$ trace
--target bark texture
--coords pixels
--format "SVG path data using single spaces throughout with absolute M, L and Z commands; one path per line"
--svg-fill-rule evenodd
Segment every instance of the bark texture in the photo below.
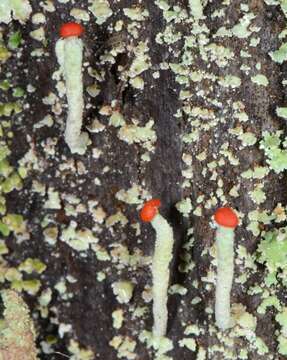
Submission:
M 26 92 L 22 113 L 10 116 L 14 136 L 8 141 L 11 152 L 9 160 L 14 167 L 31 148 L 36 160 L 27 160 L 30 167 L 22 189 L 6 194 L 7 212 L 23 215 L 31 238 L 22 242 L 13 232 L 5 239 L 9 252 L 4 256 L 8 266 L 16 267 L 28 257 L 40 259 L 48 267 L 41 275 L 25 274 L 25 279 L 41 279 L 41 290 L 35 295 L 26 294 L 25 298 L 34 314 L 38 337 L 38 345 L 52 335 L 58 338 L 49 354 L 40 354 L 41 359 L 65 359 L 58 352 L 69 355 L 69 339 L 77 340 L 81 346 L 93 350 L 96 359 L 117 359 L 121 355 L 108 344 L 116 336 L 128 337 L 137 344 L 130 359 L 148 360 L 153 358 L 152 352 L 137 338 L 140 331 L 152 328 L 152 305 L 144 301 L 143 292 L 147 285 L 151 286 L 150 266 L 128 266 L 111 259 L 102 261 L 93 249 L 80 253 L 61 240 L 62 231 L 74 220 L 80 229 L 93 229 L 99 245 L 111 255 L 114 243 L 126 246 L 132 255 L 139 248 L 144 256 L 152 256 L 155 236 L 150 224 L 141 224 L 137 212 L 146 193 L 162 200 L 161 214 L 172 224 L 175 234 L 174 256 L 171 267 L 171 284 L 179 284 L 187 289 L 186 295 L 172 294 L 169 298 L 169 314 L 168 337 L 173 341 L 174 349 L 167 354 L 173 359 L 196 359 L 199 348 L 206 350 L 206 359 L 223 359 L 225 355 L 219 352 L 209 353 L 213 345 L 226 346 L 218 338 L 213 316 L 208 310 L 214 307 L 214 284 L 206 279 L 210 270 L 215 271 L 211 249 L 214 242 L 214 230 L 209 223 L 216 208 L 227 203 L 242 214 L 242 223 L 236 232 L 236 246 L 243 245 L 254 257 L 260 238 L 247 229 L 250 221 L 246 215 L 254 209 L 271 211 L 279 204 L 286 205 L 286 175 L 272 172 L 259 181 L 242 178 L 241 173 L 258 165 L 266 166 L 266 159 L 259 145 L 263 131 L 286 130 L 286 121 L 276 115 L 276 106 L 284 106 L 286 88 L 282 85 L 286 64 L 276 64 L 267 53 L 280 48 L 279 33 L 286 27 L 286 20 L 279 6 L 269 5 L 259 0 L 251 0 L 246 3 L 255 16 L 250 25 L 259 29 L 247 37 L 214 37 L 220 27 L 232 28 L 244 15 L 241 1 L 233 0 L 226 6 L 220 1 L 205 2 L 199 23 L 207 29 L 194 36 L 194 21 L 188 0 L 168 1 L 171 11 L 177 5 L 188 14 L 185 19 L 168 21 L 154 1 L 109 1 L 113 14 L 100 26 L 91 12 L 89 21 L 85 22 L 84 88 L 96 82 L 100 92 L 93 98 L 85 91 L 84 131 L 96 118 L 104 125 L 104 131 L 90 133 L 91 144 L 84 156 L 72 155 L 64 141 L 64 131 L 67 112 L 65 96 L 59 97 L 51 104 L 44 104 L 42 100 L 52 92 L 58 97 L 57 81 L 51 77 L 58 68 L 54 50 L 60 24 L 74 19 L 69 15 L 72 8 L 88 9 L 87 1 L 61 3 L 54 0 L 55 11 L 44 10 L 38 0 L 31 0 L 33 13 L 42 12 L 47 16 L 43 27 L 47 39 L 42 43 L 31 38 L 30 32 L 39 27 L 28 20 L 25 26 L 16 21 L 2 26 L 4 42 L 10 33 L 20 29 L 24 41 L 19 58 L 15 51 L 1 67 L 0 77 L 3 81 L 8 77 L 14 86 L 34 86 L 35 92 Z M 256 333 L 267 345 L 269 352 L 261 356 L 244 337 L 236 337 L 230 350 L 236 360 L 242 349 L 248 348 L 248 360 L 285 359 L 277 352 L 276 330 L 280 328 L 271 307 L 261 316 L 256 311 L 261 301 L 260 295 L 248 295 L 248 289 L 261 282 L 265 275 L 266 267 L 259 265 L 244 284 L 233 283 L 232 302 L 243 304 L 257 319 Z M 127 143 L 118 137 L 119 128 L 109 125 L 109 117 L 98 112 L 105 106 L 110 106 L 115 99 L 114 105 L 130 126 L 134 118 L 143 127 L 152 118 L 157 139 L 152 152 L 144 148 L 145 142 Z M 122 73 L 132 66 L 135 55 L 133 51 L 141 41 L 148 43 L 149 67 L 140 75 L 144 81 L 144 89 L 135 89 Z M 132 281 L 135 285 L 132 299 L 128 305 L 119 304 L 112 290 L 112 283 L 123 279 Z M 194 337 L 197 347 L 194 352 L 178 343 L 185 337 L 184 330 L 188 324 L 197 324 L 202 333 Z M 217 66 L 218 53 L 212 57 L 206 49 L 211 42 L 233 51 L 225 66 Z M 243 147 L 240 138 L 227 131 L 238 126 L 256 135 L 256 143 Z M 38 295 L 48 287 L 53 291 L 46 318 L 39 314 Z M 139 187 L 139 204 L 124 202 L 115 195 L 121 190 L 129 190 L 135 184 Z M 124 15 L 123 9 L 135 6 L 148 10 L 149 16 L 140 21 L 133 21 Z M 267 199 L 261 204 L 255 204 L 249 194 L 257 183 L 263 184 Z M 51 245 L 44 241 L 43 228 L 54 225 L 60 233 L 55 244 Z M 49 189 L 53 189 L 60 195 L 60 209 L 45 208 Z M 107 216 L 97 223 L 88 209 L 88 201 L 97 201 L 96 208 L 102 207 Z M 75 195 L 86 208 L 83 212 L 68 212 L 68 195 Z M 120 308 L 124 310 L 124 321 L 120 330 L 113 327 L 111 313 Z M 174 205 L 189 197 L 194 208 L 185 217 Z M 220 80 L 231 74 L 241 79 L 241 86 L 223 86 Z M 177 75 L 168 66 L 186 61 L 181 85 Z M 48 114 L 54 118 L 53 126 L 34 129 L 34 125 Z M 108 227 L 106 219 L 120 211 L 127 220 Z M 240 123 L 233 105 L 240 101 L 241 110 L 248 114 L 248 121 Z M 259 73 L 265 75 L 270 83 L 266 86 L 255 84 L 250 78 Z M 122 49 L 110 63 L 102 57 L 120 45 Z M 134 309 L 145 305 L 148 309 L 143 318 L 133 317 Z M 12 92 L 1 92 L 1 102 L 13 101 Z M 286 306 L 286 290 L 283 286 L 276 294 Z M 59 323 L 72 325 L 59 339 Z M 63 280 L 67 289 L 63 295 L 54 287 Z M 196 42 L 189 48 L 184 41 L 192 33 Z M 44 193 L 35 191 L 35 180 L 45 186 Z M 235 278 L 246 270 L 238 263 L 235 267 Z M 187 272 L 178 271 L 179 266 L 186 262 L 191 266 Z M 185 141 L 185 136 L 196 131 L 197 135 L 192 142 Z M 38 57 L 31 54 L 37 48 L 43 49 L 43 55 Z M 191 237 L 193 227 L 194 245 L 184 250 Z M 123 26 L 118 32 L 114 28 L 117 21 L 123 21 Z M 238 196 L 230 196 L 230 190 L 237 185 Z M 223 9 L 223 16 L 212 16 L 215 10 Z M 251 38 L 261 39 L 257 45 L 250 46 Z M 166 32 L 161 45 L 158 33 Z M 98 159 L 92 149 L 97 149 L 102 152 Z M 144 161 L 143 156 L 148 151 L 151 160 Z M 241 50 L 247 51 L 251 57 L 242 57 Z M 99 272 L 104 272 L 105 278 L 99 282 Z M 193 72 L 198 75 L 198 80 L 190 80 Z M 215 161 L 215 171 L 207 165 Z M 239 160 L 232 163 L 229 154 Z M 244 63 L 250 70 L 239 69 Z M 68 274 L 77 281 L 67 281 Z M 140 232 L 132 225 L 140 224 Z M 170 25 L 172 36 L 166 30 Z M 210 199 L 210 208 L 204 207 Z

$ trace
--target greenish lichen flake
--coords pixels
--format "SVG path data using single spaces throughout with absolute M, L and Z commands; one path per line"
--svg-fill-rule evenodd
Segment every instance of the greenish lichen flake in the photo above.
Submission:
M 127 190 L 122 189 L 116 193 L 115 197 L 119 200 L 128 204 L 138 204 L 142 203 L 141 196 L 142 191 L 141 187 L 136 184 L 132 184 L 131 188 L 130 188 Z
M 130 125 L 126 125 L 120 128 L 118 135 L 119 139 L 129 144 L 138 143 L 142 143 L 144 147 L 148 146 L 148 144 L 155 142 L 157 138 L 156 133 L 154 129 L 152 129 L 154 122 L 155 121 L 151 120 L 147 122 L 145 126 L 139 126 L 135 124 Z
M 277 107 L 276 109 L 276 113 L 278 116 L 283 118 L 287 120 L 287 107 Z
M 252 12 L 244 15 L 239 21 L 231 30 L 234 36 L 235 36 L 241 39 L 246 38 L 250 36 L 252 32 L 248 29 L 251 23 L 251 20 L 255 18 L 255 16 Z
M 133 78 L 139 75 L 150 67 L 150 56 L 148 55 L 149 47 L 148 47 L 146 42 L 140 42 L 133 50 L 135 57 L 130 67 L 129 72 L 128 72 L 130 77 Z
M 27 21 L 32 11 L 32 9 L 29 0 L 1 0 L 0 5 L 0 23 L 3 22 L 7 24 L 13 19 L 18 20 L 23 24 Z
M 95 355 L 91 350 L 80 347 L 80 344 L 74 340 L 72 339 L 71 338 L 68 348 L 69 352 L 73 355 L 72 356 L 68 358 L 71 360 L 93 360 L 95 357 Z
M 124 318 L 124 313 L 122 309 L 118 309 L 112 312 L 113 326 L 116 329 L 120 329 L 122 326 Z
M 11 85 L 8 79 L 6 79 L 0 82 L 0 89 L 4 91 L 7 91 L 11 86 Z M 3 134 L 0 135 L 3 136 Z
M 281 328 L 281 332 L 286 336 L 287 336 L 287 307 L 284 307 L 281 312 L 276 315 L 276 321 L 280 324 Z
M 129 82 L 135 89 L 142 90 L 144 89 L 144 85 L 145 85 L 143 78 L 139 76 L 137 76 L 135 77 L 130 79 Z
M 258 247 L 258 261 L 266 265 L 270 275 L 276 274 L 279 270 L 283 270 L 283 271 L 287 269 L 287 243 L 286 228 L 279 228 L 266 232 L 263 237 Z M 276 278 L 273 277 L 273 280 L 276 280 Z
M 287 355 L 287 337 L 283 336 L 284 335 L 279 335 L 277 339 L 278 341 L 278 352 L 283 355 Z
M 226 75 L 225 77 L 219 80 L 219 84 L 224 87 L 236 88 L 240 86 L 241 84 L 241 79 L 239 77 L 232 75 Z
M 13 50 L 17 49 L 20 45 L 21 44 L 22 36 L 20 31 L 16 31 L 16 32 L 10 34 L 8 40 L 8 48 L 12 50 Z
M 91 230 L 85 228 L 81 230 L 76 230 L 77 226 L 77 224 L 75 221 L 71 221 L 71 222 L 68 227 L 64 228 L 62 232 L 61 240 L 66 243 L 72 248 L 75 250 L 80 252 L 85 251 L 89 249 L 91 245 L 96 244 L 97 244 L 98 240 L 93 234 Z
M 155 336 L 150 332 L 145 330 L 140 333 L 139 338 L 140 341 L 146 343 L 147 347 L 156 350 L 157 356 L 163 355 L 173 349 L 173 344 L 171 340 L 166 337 L 161 337 Z
M 263 132 L 263 138 L 260 143 L 260 148 L 264 150 L 265 154 L 267 157 L 267 162 L 270 166 L 272 170 L 274 170 L 277 174 L 287 169 L 287 149 L 281 148 L 281 139 L 282 131 L 276 131 L 275 133 Z M 285 148 L 285 143 L 282 144 Z
M 2 62 L 4 63 L 10 58 L 11 54 L 8 50 L 1 42 L 0 40 L 0 63 Z
M 194 339 L 190 338 L 183 338 L 183 339 L 179 341 L 179 346 L 181 347 L 185 347 L 189 349 L 189 350 L 194 352 L 195 350 L 196 352 L 196 343 Z
M 39 280 L 35 279 L 30 279 L 32 280 L 21 280 L 23 281 L 16 280 L 11 283 L 11 288 L 19 292 L 23 291 L 23 290 L 27 292 L 28 294 L 32 295 L 36 295 L 38 291 L 39 291 L 41 287 L 41 283 Z
M 263 179 L 268 175 L 270 170 L 269 169 L 268 167 L 260 166 L 255 166 L 253 170 L 251 169 L 249 169 L 245 171 L 242 173 L 241 174 L 242 177 L 248 179 Z
M 90 3 L 89 9 L 93 14 L 96 18 L 96 23 L 99 25 L 103 24 L 112 14 L 113 13 L 107 0 L 89 0 L 89 5 Z
M 5 255 L 9 253 L 9 249 L 8 248 L 3 240 L 0 240 L 0 256 Z
M 124 304 L 128 304 L 131 299 L 133 295 L 134 285 L 131 281 L 125 280 L 121 280 L 123 281 L 118 281 L 112 284 L 113 293 L 114 293 L 119 303 Z
M 179 202 L 176 205 L 177 210 L 182 214 L 183 214 L 184 217 L 188 217 L 193 208 L 190 197 L 185 199 L 183 199 Z
M 120 127 L 125 125 L 125 121 L 123 115 L 118 111 L 113 111 L 111 116 L 109 120 L 109 125 L 111 125 L 115 127 Z
M 269 350 L 267 346 L 263 340 L 263 339 L 257 336 L 253 344 L 254 344 L 257 349 L 259 355 L 264 355 L 268 353 L 269 351 Z
M 266 87 L 269 83 L 269 82 L 266 76 L 262 74 L 258 74 L 256 75 L 252 77 L 251 76 L 251 81 L 257 85 L 261 86 L 265 86 Z
M 26 260 L 19 265 L 18 270 L 23 271 L 29 274 L 31 274 L 34 272 L 39 274 L 43 273 L 46 269 L 46 265 L 38 259 L 27 258 Z
M 279 49 L 273 52 L 270 52 L 269 55 L 271 56 L 272 60 L 280 64 L 287 60 L 287 43 L 285 43 L 281 45 Z
M 123 9 L 124 14 L 130 19 L 136 21 L 141 21 L 145 20 L 145 18 L 149 16 L 149 12 L 145 9 L 141 9 L 143 8 L 139 6 L 138 7 L 126 8 Z
M 0 223 L 0 233 L 4 236 L 6 237 L 7 236 L 10 234 L 10 231 L 9 227 L 5 224 L 1 222 Z
M 241 140 L 244 147 L 249 146 L 250 146 L 254 145 L 257 141 L 257 139 L 254 133 L 250 132 L 243 132 L 237 137 Z
M 13 102 L 15 103 L 4 103 L 6 104 L 0 103 L 0 116 L 3 116 L 10 117 L 13 113 L 17 114 L 21 112 L 22 110 L 21 105 L 17 102 Z M 0 48 L 0 62 L 1 60 L 1 46 Z
M 203 4 L 201 0 L 189 0 L 189 7 L 192 15 L 195 20 L 198 20 L 202 18 L 203 16 Z
M 259 205 L 265 202 L 266 198 L 265 192 L 262 190 L 263 186 L 264 185 L 260 184 L 256 186 L 254 190 L 249 192 L 251 198 L 253 202 Z
M 9 213 L 11 214 L 8 214 L 2 218 L 3 223 L 8 227 L 10 231 L 14 232 L 16 234 L 23 234 L 26 230 L 26 225 L 23 216 L 19 214 L 15 214 Z

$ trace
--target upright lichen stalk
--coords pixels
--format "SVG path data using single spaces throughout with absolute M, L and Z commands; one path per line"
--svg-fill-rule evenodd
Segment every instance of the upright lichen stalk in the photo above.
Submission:
M 165 336 L 167 331 L 168 311 L 167 307 L 169 278 L 170 276 L 169 265 L 172 258 L 172 252 L 174 241 L 172 228 L 168 223 L 158 212 L 158 208 L 160 205 L 160 201 L 155 199 L 150 201 L 145 204 L 141 212 L 141 219 L 146 222 L 150 222 L 156 232 L 156 236 L 155 249 L 152 264 L 152 269 L 153 287 L 152 291 L 153 297 L 153 315 L 154 319 L 153 332 L 154 336 Z
M 232 286 L 234 270 L 234 229 L 238 224 L 238 220 L 237 216 L 233 210 L 229 208 L 219 208 L 215 214 L 215 221 L 217 225 L 216 234 L 217 265 L 216 293 L 215 306 L 215 317 L 217 326 L 223 331 L 232 326 L 230 298 Z
M 69 147 L 72 153 L 84 154 L 89 140 L 87 133 L 81 131 L 83 119 L 83 111 L 84 107 L 83 92 L 82 66 L 83 50 L 83 43 L 79 36 L 84 32 L 83 28 L 78 24 L 73 23 L 63 24 L 60 33 L 62 38 L 57 42 L 56 49 L 57 57 L 63 72 L 66 84 L 66 93 L 68 104 L 68 114 L 66 123 L 65 140 Z

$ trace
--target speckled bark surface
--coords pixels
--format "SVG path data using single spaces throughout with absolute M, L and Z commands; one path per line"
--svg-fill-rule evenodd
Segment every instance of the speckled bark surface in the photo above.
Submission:
M 97 117 L 106 127 L 102 132 L 90 135 L 92 143 L 84 156 L 71 155 L 63 139 L 64 125 L 66 115 L 65 98 L 59 99 L 64 109 L 60 115 L 52 114 L 51 107 L 43 104 L 42 99 L 51 92 L 57 93 L 52 75 L 58 66 L 54 49 L 60 23 L 73 19 L 68 15 L 73 5 L 54 2 L 58 11 L 46 13 L 45 29 L 47 41 L 44 57 L 31 57 L 31 52 L 42 44 L 31 39 L 29 32 L 36 27 L 29 22 L 24 27 L 15 21 L 4 27 L 4 40 L 9 31 L 20 29 L 24 40 L 23 54 L 18 60 L 15 54 L 2 66 L 0 76 L 4 80 L 11 73 L 11 83 L 25 88 L 29 83 L 36 88 L 35 92 L 27 95 L 23 112 L 12 117 L 13 140 L 9 140 L 11 151 L 10 160 L 15 165 L 32 146 L 40 164 L 40 170 L 33 169 L 25 180 L 22 191 L 14 191 L 6 196 L 8 211 L 21 213 L 27 222 L 31 238 L 19 244 L 12 234 L 7 241 L 9 252 L 5 257 L 9 265 L 16 266 L 27 257 L 38 258 L 48 266 L 41 276 L 42 290 L 50 287 L 53 291 L 48 319 L 41 319 L 37 306 L 37 296 L 25 296 L 35 317 L 39 343 L 51 335 L 57 335 L 57 322 L 71 324 L 71 330 L 53 346 L 53 351 L 69 355 L 67 345 L 71 337 L 95 353 L 95 359 L 117 359 L 117 353 L 108 343 L 116 335 L 128 336 L 136 342 L 135 359 L 144 360 L 152 359 L 151 353 L 138 339 L 139 332 L 152 326 L 151 303 L 146 304 L 141 296 L 146 285 L 151 285 L 151 275 L 149 266 L 121 269 L 110 261 L 99 261 L 93 251 L 89 250 L 84 257 L 60 240 L 53 247 L 44 242 L 41 223 L 46 215 L 50 214 L 59 231 L 75 217 L 66 214 L 62 199 L 62 209 L 52 210 L 44 208 L 45 197 L 31 190 L 34 179 L 62 194 L 74 194 L 85 204 L 95 199 L 109 216 L 121 210 L 128 220 L 127 226 L 114 225 L 111 231 L 102 223 L 98 227 L 99 244 L 109 252 L 113 243 L 125 244 L 132 253 L 135 247 L 141 249 L 144 255 L 153 255 L 154 234 L 149 224 L 142 225 L 139 237 L 130 225 L 139 222 L 138 207 L 118 200 L 114 195 L 122 189 L 128 190 L 134 182 L 162 201 L 162 213 L 172 224 L 176 237 L 173 261 L 171 265 L 172 282 L 183 286 L 189 291 L 183 296 L 176 294 L 170 296 L 168 337 L 173 340 L 174 348 L 168 355 L 175 359 L 196 359 L 196 353 L 178 345 L 187 324 L 196 324 L 206 332 L 195 338 L 197 344 L 207 350 L 206 359 L 223 359 L 222 354 L 208 354 L 209 347 L 218 343 L 216 332 L 209 333 L 209 323 L 214 320 L 204 309 L 214 306 L 214 287 L 206 289 L 207 282 L 202 281 L 210 269 L 211 255 L 201 253 L 214 242 L 214 230 L 209 225 L 216 206 L 202 210 L 201 217 L 190 213 L 186 218 L 176 210 L 175 203 L 189 196 L 195 209 L 197 197 L 204 194 L 207 199 L 219 186 L 211 178 L 211 171 L 205 171 L 207 163 L 220 158 L 220 148 L 225 141 L 229 141 L 229 149 L 239 160 L 239 166 L 233 166 L 228 161 L 216 171 L 223 182 L 222 190 L 229 204 L 244 215 L 257 208 L 272 210 L 279 203 L 286 204 L 286 176 L 272 173 L 263 179 L 267 200 L 257 207 L 247 193 L 253 189 L 253 182 L 240 176 L 242 172 L 257 165 L 265 165 L 264 153 L 258 148 L 263 130 L 285 129 L 285 122 L 276 116 L 275 107 L 284 103 L 286 90 L 281 84 L 286 68 L 273 62 L 267 53 L 279 47 L 278 35 L 284 28 L 286 21 L 279 7 L 266 5 L 263 1 L 249 1 L 249 8 L 257 16 L 253 23 L 260 28 L 257 36 L 262 40 L 258 46 L 248 48 L 251 58 L 241 59 L 240 52 L 247 44 L 247 39 L 217 38 L 216 43 L 232 49 L 234 55 L 227 68 L 220 68 L 212 62 L 203 62 L 197 48 L 192 48 L 193 62 L 190 69 L 207 71 L 218 76 L 224 76 L 231 73 L 241 78 L 241 87 L 231 90 L 204 80 L 190 86 L 191 97 L 187 100 L 179 100 L 180 87 L 171 69 L 161 70 L 160 63 L 177 63 L 183 52 L 183 39 L 169 45 L 155 43 L 156 35 L 167 27 L 162 12 L 152 1 L 142 0 L 141 6 L 149 10 L 149 17 L 140 26 L 138 39 L 133 39 L 125 28 L 117 33 L 110 27 L 118 20 L 128 21 L 120 10 L 138 3 L 129 1 L 110 2 L 114 13 L 102 26 L 97 25 L 92 14 L 86 25 L 84 59 L 96 70 L 104 73 L 104 80 L 99 82 L 100 94 L 92 99 L 85 91 L 85 102 L 91 104 L 85 110 L 84 127 Z M 118 108 L 128 124 L 134 117 L 142 127 L 150 118 L 154 119 L 157 138 L 150 162 L 144 162 L 141 157 L 145 151 L 138 143 L 129 145 L 118 138 L 116 128 L 108 125 L 108 117 L 99 115 L 99 108 L 118 99 Z M 274 359 L 283 360 L 283 356 L 277 355 L 275 331 L 279 328 L 272 308 L 264 315 L 255 314 L 261 301 L 259 296 L 247 294 L 247 290 L 264 278 L 264 266 L 260 265 L 245 284 L 233 284 L 232 302 L 245 304 L 247 311 L 257 316 L 257 334 L 265 341 Z M 120 79 L 118 65 L 129 67 L 133 58 L 127 46 L 135 46 L 141 40 L 148 41 L 152 67 L 142 74 L 145 83 L 144 90 L 138 91 Z M 178 117 L 173 115 L 188 102 L 194 107 L 199 106 L 213 111 L 216 119 L 222 117 L 230 119 L 206 131 L 199 130 L 199 135 L 193 143 L 187 145 L 181 138 L 192 130 L 185 113 Z M 241 15 L 239 1 L 233 1 L 223 17 L 214 19 L 210 16 L 220 5 L 219 0 L 206 4 L 204 22 L 209 30 L 210 41 L 220 26 L 233 26 Z M 227 130 L 238 124 L 231 104 L 241 100 L 250 119 L 242 125 L 245 131 L 253 132 L 259 140 L 253 145 L 240 149 L 240 141 Z M 120 279 L 130 279 L 136 284 L 130 305 L 119 305 L 110 286 Z M 183 244 L 188 241 L 187 230 L 194 226 L 194 245 L 190 252 L 194 267 L 187 274 L 178 271 Z M 260 239 L 245 229 L 249 220 L 243 216 L 241 225 L 236 232 L 236 243 L 245 246 L 253 255 Z M 116 57 L 115 64 L 101 63 L 100 57 L 112 47 L 114 42 L 122 42 L 126 50 Z M 69 274 L 78 280 L 74 283 L 66 283 L 71 299 L 65 300 L 53 289 L 56 283 Z M 249 79 L 253 75 L 255 64 L 260 61 L 262 66 L 261 71 L 269 80 L 269 87 L 257 86 Z M 182 173 L 187 167 L 182 160 L 183 153 L 191 155 L 193 175 L 190 187 L 183 188 L 184 177 Z M 124 323 L 120 330 L 113 329 L 111 313 L 118 308 L 124 309 Z M 94 224 L 91 214 L 87 212 L 78 215 L 76 219 L 79 227 L 92 228 Z M 49 113 L 53 115 L 55 125 L 34 130 L 33 125 Z M 136 306 L 148 306 L 148 312 L 142 320 L 131 318 Z M 244 338 L 236 338 L 233 350 L 236 354 L 249 343 Z M 189 35 L 191 26 L 180 23 L 174 27 L 184 35 Z M 250 350 L 248 359 L 257 360 L 267 359 L 267 355 L 259 356 L 256 350 Z M 61 354 L 40 354 L 40 359 L 65 359 Z M 239 183 L 239 196 L 235 198 L 228 195 L 231 188 Z M 93 81 L 86 68 L 84 72 L 84 87 L 90 85 Z M 92 148 L 98 148 L 103 152 L 98 160 L 92 157 Z M 47 154 L 49 138 L 55 140 L 54 152 Z M 252 68 L 248 75 L 239 69 L 243 62 Z M 282 288 L 277 295 L 286 304 L 286 289 Z M 32 0 L 33 12 L 43 11 L 37 1 Z M 208 104 L 206 98 L 220 100 L 221 106 Z M 71 168 L 58 171 L 63 162 L 71 162 Z M 77 6 L 87 10 L 87 1 L 77 1 Z M 11 94 L 1 92 L 1 101 L 8 101 Z M 96 279 L 101 270 L 107 275 L 101 282 Z M 235 265 L 236 277 L 246 270 Z M 196 156 L 206 150 L 206 158 L 200 161 Z M 189 13 L 188 0 L 179 2 Z M 196 306 L 190 303 L 197 295 L 201 300 Z M 161 74 L 157 80 L 151 75 L 157 71 Z M 198 280 L 198 289 L 193 286 L 193 280 Z M 208 123 L 211 119 L 200 119 L 201 123 Z M 80 170 L 81 162 L 86 170 L 83 174 Z M 101 185 L 95 185 L 95 178 L 100 179 Z M 205 98 L 199 95 L 205 91 Z

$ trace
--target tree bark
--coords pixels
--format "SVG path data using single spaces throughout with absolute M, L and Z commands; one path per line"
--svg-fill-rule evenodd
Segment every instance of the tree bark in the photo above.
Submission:
M 144 290 L 151 285 L 150 263 L 142 266 L 129 266 L 114 260 L 113 245 L 124 245 L 132 255 L 139 248 L 143 256 L 153 256 L 155 235 L 150 225 L 141 223 L 138 214 L 141 205 L 147 197 L 161 198 L 162 204 L 161 213 L 172 225 L 175 235 L 174 257 L 171 266 L 171 284 L 179 284 L 188 290 L 184 295 L 174 294 L 169 296 L 169 322 L 167 335 L 175 347 L 167 355 L 174 359 L 197 359 L 199 349 L 206 351 L 206 359 L 224 359 L 228 349 L 237 360 L 241 349 L 248 349 L 248 360 L 285 359 L 277 351 L 276 329 L 280 329 L 273 308 L 268 308 L 265 315 L 258 314 L 257 309 L 261 301 L 260 295 L 249 295 L 248 290 L 256 285 L 261 286 L 267 268 L 260 264 L 248 277 L 248 281 L 242 284 L 233 282 L 232 303 L 241 303 L 257 320 L 256 335 L 262 339 L 268 348 L 268 353 L 261 356 L 245 337 L 234 337 L 231 348 L 226 348 L 224 353 L 214 350 L 216 345 L 226 347 L 215 326 L 213 313 L 215 293 L 214 280 L 216 269 L 213 256 L 214 232 L 212 216 L 217 207 L 227 204 L 241 213 L 242 222 L 236 233 L 236 248 L 242 244 L 256 261 L 256 250 L 262 235 L 256 236 L 246 228 L 250 223 L 247 214 L 255 209 L 271 211 L 280 203 L 285 207 L 287 198 L 285 193 L 286 175 L 270 173 L 260 180 L 244 179 L 241 173 L 257 165 L 268 166 L 263 152 L 259 147 L 263 131 L 285 130 L 285 120 L 276 116 L 276 106 L 284 106 L 286 88 L 282 85 L 286 64 L 275 63 L 268 53 L 278 49 L 283 41 L 277 37 L 287 24 L 279 5 L 267 5 L 264 1 L 250 0 L 246 12 L 241 1 L 232 1 L 228 6 L 219 1 L 203 1 L 203 15 L 194 20 L 193 0 L 169 1 L 170 17 L 153 1 L 109 1 L 113 13 L 101 24 L 97 24 L 97 18 L 89 11 L 87 1 L 61 3 L 54 0 L 55 11 L 44 10 L 39 1 L 30 0 L 34 14 L 40 12 L 46 16 L 45 24 L 36 25 L 29 19 L 24 25 L 14 20 L 7 25 L 2 24 L 4 43 L 8 42 L 9 34 L 19 30 L 24 41 L 1 67 L 1 78 L 25 89 L 26 95 L 21 99 L 23 111 L 1 121 L 11 120 L 12 138 L 5 134 L 11 153 L 8 159 L 15 169 L 30 149 L 35 158 L 27 157 L 25 167 L 30 169 L 21 189 L 6 194 L 7 212 L 21 214 L 25 220 L 30 239 L 22 241 L 13 231 L 5 240 L 10 252 L 4 257 L 10 267 L 16 267 L 27 258 L 39 259 L 48 266 L 42 274 L 24 274 L 25 279 L 39 279 L 42 287 L 37 294 L 25 296 L 33 313 L 38 334 L 38 346 L 52 334 L 58 339 L 50 354 L 41 353 L 40 359 L 64 359 L 58 352 L 69 355 L 68 345 L 72 338 L 95 353 L 94 359 L 117 359 L 121 355 L 109 343 L 116 335 L 137 342 L 131 359 L 153 359 L 152 351 L 138 339 L 140 331 L 152 329 L 152 304 L 145 301 Z M 84 90 L 95 83 L 100 93 L 93 98 L 85 91 L 84 131 L 96 119 L 104 126 L 102 131 L 89 133 L 91 144 L 84 155 L 72 155 L 64 139 L 65 120 L 67 116 L 66 97 L 60 97 L 54 73 L 59 67 L 54 53 L 61 23 L 74 20 L 70 13 L 72 8 L 81 8 L 89 13 L 91 19 L 85 23 Z M 132 125 L 135 119 L 139 127 L 144 127 L 151 118 L 157 140 L 151 142 L 153 149 L 145 141 L 127 141 L 119 135 L 120 127 L 112 126 L 103 109 L 122 113 L 126 125 Z M 100 260 L 99 249 L 79 252 L 63 241 L 62 233 L 72 222 L 77 221 L 77 230 L 86 228 L 92 230 L 101 248 L 106 250 L 111 259 Z M 148 67 L 139 75 L 145 83 L 143 89 L 136 89 L 127 74 L 136 56 L 134 52 L 141 42 L 147 42 Z M 130 304 L 119 304 L 111 286 L 120 279 L 132 281 L 135 286 Z M 241 29 L 238 36 L 215 37 L 221 27 L 233 28 L 244 15 L 252 12 L 254 16 L 247 29 Z M 46 319 L 39 314 L 38 295 L 49 287 L 53 292 Z M 245 147 L 240 137 L 229 131 L 237 127 L 256 136 L 255 142 Z M 249 192 L 262 183 L 267 198 L 261 205 L 253 202 Z M 122 10 L 133 6 L 150 14 L 141 20 L 131 20 Z M 54 245 L 45 242 L 44 229 L 52 226 L 57 227 L 59 233 Z M 60 208 L 45 207 L 50 188 L 60 196 Z M 120 330 L 113 327 L 112 312 L 118 309 L 124 310 L 124 320 Z M 176 204 L 183 199 L 190 199 L 193 209 L 184 214 L 176 209 Z M 138 197 L 123 201 L 117 192 L 129 190 L 135 184 Z M 32 39 L 29 32 L 44 26 L 46 40 L 42 42 Z M 99 214 L 94 217 L 87 204 L 96 201 L 96 208 L 102 208 L 106 215 L 102 221 Z M 194 336 L 183 335 L 186 325 L 198 325 L 201 334 Z M 189 337 L 196 341 L 195 352 L 179 344 L 180 340 Z M 127 220 L 109 226 L 110 216 L 122 212 Z M 254 83 L 250 78 L 258 74 L 265 75 L 269 82 L 266 86 Z M 52 126 L 35 127 L 48 113 L 54 119 Z M 11 89 L 1 93 L 1 102 L 15 101 Z M 72 325 L 61 339 L 57 333 L 60 323 Z M 286 291 L 284 287 L 276 292 L 282 306 L 286 305 Z M 146 306 L 148 310 L 142 318 L 133 316 L 134 309 Z M 247 271 L 242 264 L 235 263 L 235 279 Z M 240 85 L 232 84 L 223 82 L 229 74 L 240 79 Z M 56 95 L 55 103 L 42 102 L 51 92 Z M 183 73 L 176 73 L 171 64 L 182 64 Z M 56 284 L 65 282 L 66 292 L 61 295 Z M 247 113 L 248 121 L 241 121 L 235 113 Z M 43 192 L 35 190 L 35 180 L 46 188 Z M 191 241 L 191 227 L 195 241 L 185 251 L 184 246 Z M 182 272 L 183 256 L 190 270 Z M 32 56 L 36 49 L 43 49 L 42 56 Z M 187 135 L 195 134 L 193 141 L 186 141 Z M 235 186 L 239 196 L 229 195 Z M 214 12 L 221 9 L 223 16 L 214 16 Z M 229 49 L 230 55 L 220 55 L 224 49 Z M 211 50 L 210 43 L 223 47 Z M 80 200 L 73 206 L 71 196 Z M 35 91 L 27 92 L 27 86 L 34 87 Z M 150 158 L 146 161 L 142 158 L 146 152 Z M 243 50 L 249 53 L 251 57 L 244 57 Z M 115 56 L 113 48 L 121 48 Z M 197 33 L 196 22 L 202 27 Z M 185 44 L 190 36 L 192 45 Z M 99 277 L 103 272 L 105 276 L 101 282 Z M 267 229 L 260 223 L 260 231 Z M 181 9 L 182 19 L 176 7 Z

